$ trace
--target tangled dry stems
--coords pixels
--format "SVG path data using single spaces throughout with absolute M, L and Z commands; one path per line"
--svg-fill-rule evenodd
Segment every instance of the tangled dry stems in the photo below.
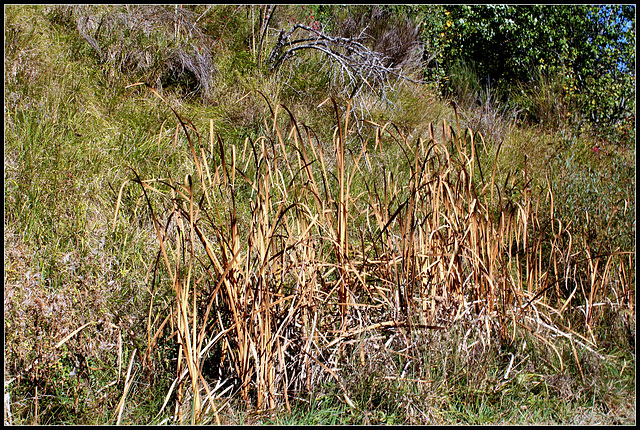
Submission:
M 343 382 L 342 361 L 359 338 L 387 332 L 411 351 L 413 331 L 447 331 L 466 320 L 479 329 L 472 346 L 467 344 L 468 331 L 461 343 L 470 360 L 483 356 L 487 348 L 509 349 L 521 332 L 537 337 L 557 353 L 552 337 L 562 335 L 575 347 L 597 355 L 597 341 L 591 330 L 611 275 L 629 286 L 626 253 L 618 252 L 605 257 L 590 256 L 587 244 L 577 250 L 556 245 L 570 230 L 561 224 L 549 235 L 540 229 L 541 218 L 553 217 L 553 194 L 549 189 L 550 215 L 539 211 L 540 202 L 531 200 L 527 171 L 520 172 L 524 180 L 502 185 L 495 183 L 497 153 L 489 153 L 482 136 L 468 130 L 463 134 L 445 122 L 438 142 L 431 127 L 429 139 L 411 142 L 395 128 L 373 124 L 373 134 L 355 151 L 348 142 L 350 104 L 343 117 L 332 99 L 337 123 L 330 150 L 314 141 L 311 130 L 298 123 L 285 106 L 271 107 L 271 135 L 246 140 L 242 150 L 234 145 L 229 148 L 211 132 L 208 145 L 190 122 L 175 113 L 189 144 L 197 172 L 180 180 L 136 180 L 149 204 L 160 249 L 153 273 L 165 273 L 174 292 L 174 309 L 165 317 L 152 301 L 149 308 L 149 345 L 142 361 L 149 357 L 169 326 L 179 345 L 177 376 L 165 402 L 175 397 L 175 420 L 184 420 L 185 402 L 193 407 L 192 423 L 212 414 L 218 419 L 220 393 L 232 384 L 243 400 L 261 409 L 290 408 L 291 395 L 309 391 L 321 381 L 334 380 L 347 404 L 357 408 Z M 579 285 L 584 295 L 568 294 L 558 285 L 575 264 L 575 255 L 585 256 L 590 265 L 590 281 Z M 384 147 L 397 145 L 404 157 L 398 170 L 371 162 Z M 582 332 L 563 325 L 563 316 L 577 305 L 584 302 L 585 319 Z M 216 380 L 206 380 L 203 368 L 218 368 Z M 148 195 L 154 194 L 166 200 L 159 212 Z M 360 342 L 361 362 L 366 363 L 365 343 Z
M 97 53 L 113 79 L 120 73 L 143 77 L 157 89 L 186 79 L 188 88 L 191 93 L 200 93 L 204 98 L 209 97 L 215 69 L 213 64 L 212 39 L 201 32 L 198 26 L 198 15 L 181 7 L 173 8 L 155 5 L 127 6 L 124 10 L 106 11 L 102 8 L 83 7 L 85 8 L 71 7 L 60 13 L 66 13 L 76 22 L 79 33 Z

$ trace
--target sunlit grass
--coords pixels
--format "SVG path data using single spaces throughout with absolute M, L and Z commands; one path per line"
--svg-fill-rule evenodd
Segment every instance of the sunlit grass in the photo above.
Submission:
M 415 86 L 398 90 L 392 111 L 371 93 L 366 112 L 317 88 L 301 96 L 304 62 L 292 62 L 287 76 L 266 76 L 248 63 L 239 75 L 215 75 L 211 100 L 185 99 L 175 88 L 164 89 L 161 99 L 125 75 L 104 76 L 99 62 L 73 31 L 48 19 L 44 8 L 5 7 L 5 35 L 10 34 L 5 66 L 5 393 L 10 400 L 11 423 L 262 423 L 308 424 L 541 423 L 630 422 L 629 395 L 635 391 L 635 261 L 632 184 L 634 155 L 592 151 L 597 142 L 537 128 L 512 128 L 501 143 L 474 132 L 475 145 L 451 106 Z M 229 71 L 242 59 L 222 48 Z

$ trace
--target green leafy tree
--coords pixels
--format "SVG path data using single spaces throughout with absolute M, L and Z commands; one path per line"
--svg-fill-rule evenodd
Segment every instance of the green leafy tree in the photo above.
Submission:
M 529 84 L 535 83 L 540 73 L 560 79 L 566 96 L 570 98 L 584 118 L 597 127 L 609 127 L 634 119 L 635 103 L 635 6 L 629 5 L 592 6 L 588 5 L 440 5 L 412 7 L 416 18 L 420 22 L 427 55 L 433 58 L 426 71 L 427 78 L 443 83 L 442 89 L 447 90 L 447 76 L 460 60 L 473 64 L 483 84 L 505 89 L 518 83 Z

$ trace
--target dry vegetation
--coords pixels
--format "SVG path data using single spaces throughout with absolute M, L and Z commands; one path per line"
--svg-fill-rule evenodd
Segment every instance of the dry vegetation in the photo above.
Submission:
M 566 184 L 546 170 L 553 152 L 535 130 L 516 129 L 515 114 L 501 111 L 489 94 L 479 108 L 436 101 L 425 87 L 408 81 L 389 85 L 388 103 L 372 102 L 381 86 L 344 98 L 299 86 L 300 60 L 281 62 L 282 75 L 224 75 L 246 57 L 204 42 L 224 39 L 226 24 L 243 14 L 231 10 L 224 27 L 204 32 L 207 9 L 129 8 L 101 15 L 90 9 L 60 7 L 37 21 L 39 28 L 76 28 L 72 40 L 86 42 L 74 55 L 98 53 L 93 68 L 106 72 L 93 83 L 72 55 L 56 52 L 68 62 L 67 74 L 44 76 L 50 60 L 24 37 L 27 13 L 11 9 L 5 70 L 5 248 L 5 423 L 198 423 L 357 424 L 552 423 L 635 423 L 635 243 L 626 247 L 633 195 L 623 199 L 619 234 L 599 208 L 584 227 L 567 215 Z M 395 35 L 387 33 L 378 19 L 371 48 L 386 53 L 390 69 L 416 60 L 390 51 L 389 38 L 398 37 L 411 47 L 411 28 Z M 265 34 L 274 9 L 258 9 L 252 35 Z M 275 33 L 250 44 L 261 57 L 279 38 Z M 62 88 L 54 95 L 23 89 L 25 81 L 37 88 L 53 80 Z M 340 37 L 349 37 L 362 23 L 344 21 Z M 324 80 L 338 86 L 332 71 L 326 71 Z M 601 241 L 606 219 L 609 245 Z M 178 81 L 176 89 L 165 84 L 169 76 Z M 167 41 L 158 52 L 150 42 Z M 203 96 L 194 101 L 186 96 L 195 91 Z M 105 90 L 96 96 L 92 84 Z
M 217 416 L 220 403 L 200 369 L 213 367 L 234 369 L 241 398 L 261 409 L 290 403 L 289 397 L 307 391 L 329 377 L 335 379 L 347 403 L 357 409 L 337 372 L 343 361 L 357 357 L 366 368 L 370 349 L 386 346 L 397 336 L 402 351 L 414 360 L 419 355 L 415 338 L 430 330 L 450 330 L 457 324 L 468 329 L 460 349 L 473 356 L 494 348 L 510 359 L 503 378 L 508 381 L 523 336 L 532 336 L 558 356 L 559 371 L 569 364 L 558 339 L 567 339 L 574 362 L 583 378 L 582 360 L 609 360 L 598 351 L 592 324 L 602 321 L 601 303 L 610 302 L 605 285 L 617 285 L 617 309 L 630 309 L 629 252 L 620 252 L 592 257 L 587 243 L 571 244 L 571 230 L 554 217 L 554 192 L 547 190 L 548 206 L 532 199 L 527 171 L 501 185 L 495 183 L 497 151 L 490 155 L 481 135 L 468 130 L 463 134 L 443 122 L 441 136 L 412 142 L 391 126 L 370 123 L 371 137 L 360 136 L 358 150 L 347 149 L 348 135 L 356 129 L 349 121 L 349 105 L 343 119 L 334 103 L 337 125 L 329 151 L 316 143 L 310 130 L 297 122 L 284 106 L 273 108 L 272 133 L 225 151 L 222 140 L 205 142 L 189 121 L 177 116 L 191 148 L 197 174 L 178 181 L 136 178 L 147 199 L 160 247 L 154 273 L 162 263 L 176 296 L 172 313 L 165 317 L 149 305 L 150 335 L 156 340 L 171 321 L 178 343 L 177 405 L 188 400 L 191 420 L 201 421 L 200 412 Z M 383 163 L 391 145 L 400 148 L 400 164 L 392 169 Z M 210 348 L 220 349 L 212 363 L 206 363 Z M 241 219 L 237 205 L 248 207 L 250 215 Z M 579 270 L 587 275 L 586 280 L 566 276 Z M 149 193 L 162 196 L 162 202 L 152 204 Z M 144 357 L 154 354 L 152 341 Z M 471 331 L 478 337 L 470 343 L 467 337 Z M 549 207 L 550 214 L 540 213 L 540 207 Z M 578 326 L 566 325 L 571 316 Z M 176 404 L 176 420 L 183 420 Z M 151 321 L 164 322 L 156 329 Z M 579 311 L 585 318 L 574 319 Z

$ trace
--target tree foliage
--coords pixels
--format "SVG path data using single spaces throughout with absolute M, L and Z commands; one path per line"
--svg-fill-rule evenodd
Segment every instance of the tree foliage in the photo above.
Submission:
M 439 5 L 435 6 L 414 6 L 412 11 L 421 25 L 423 39 L 426 45 L 425 51 L 434 55 L 434 61 L 426 67 L 427 79 L 445 82 L 456 62 L 461 60 L 474 64 L 478 75 L 484 84 L 505 88 L 519 84 L 532 84 L 537 81 L 540 73 L 560 79 L 565 92 L 577 106 L 583 117 L 598 127 L 611 126 L 626 120 L 633 120 L 635 107 L 635 5 L 609 5 L 603 6 L 581 5 Z

